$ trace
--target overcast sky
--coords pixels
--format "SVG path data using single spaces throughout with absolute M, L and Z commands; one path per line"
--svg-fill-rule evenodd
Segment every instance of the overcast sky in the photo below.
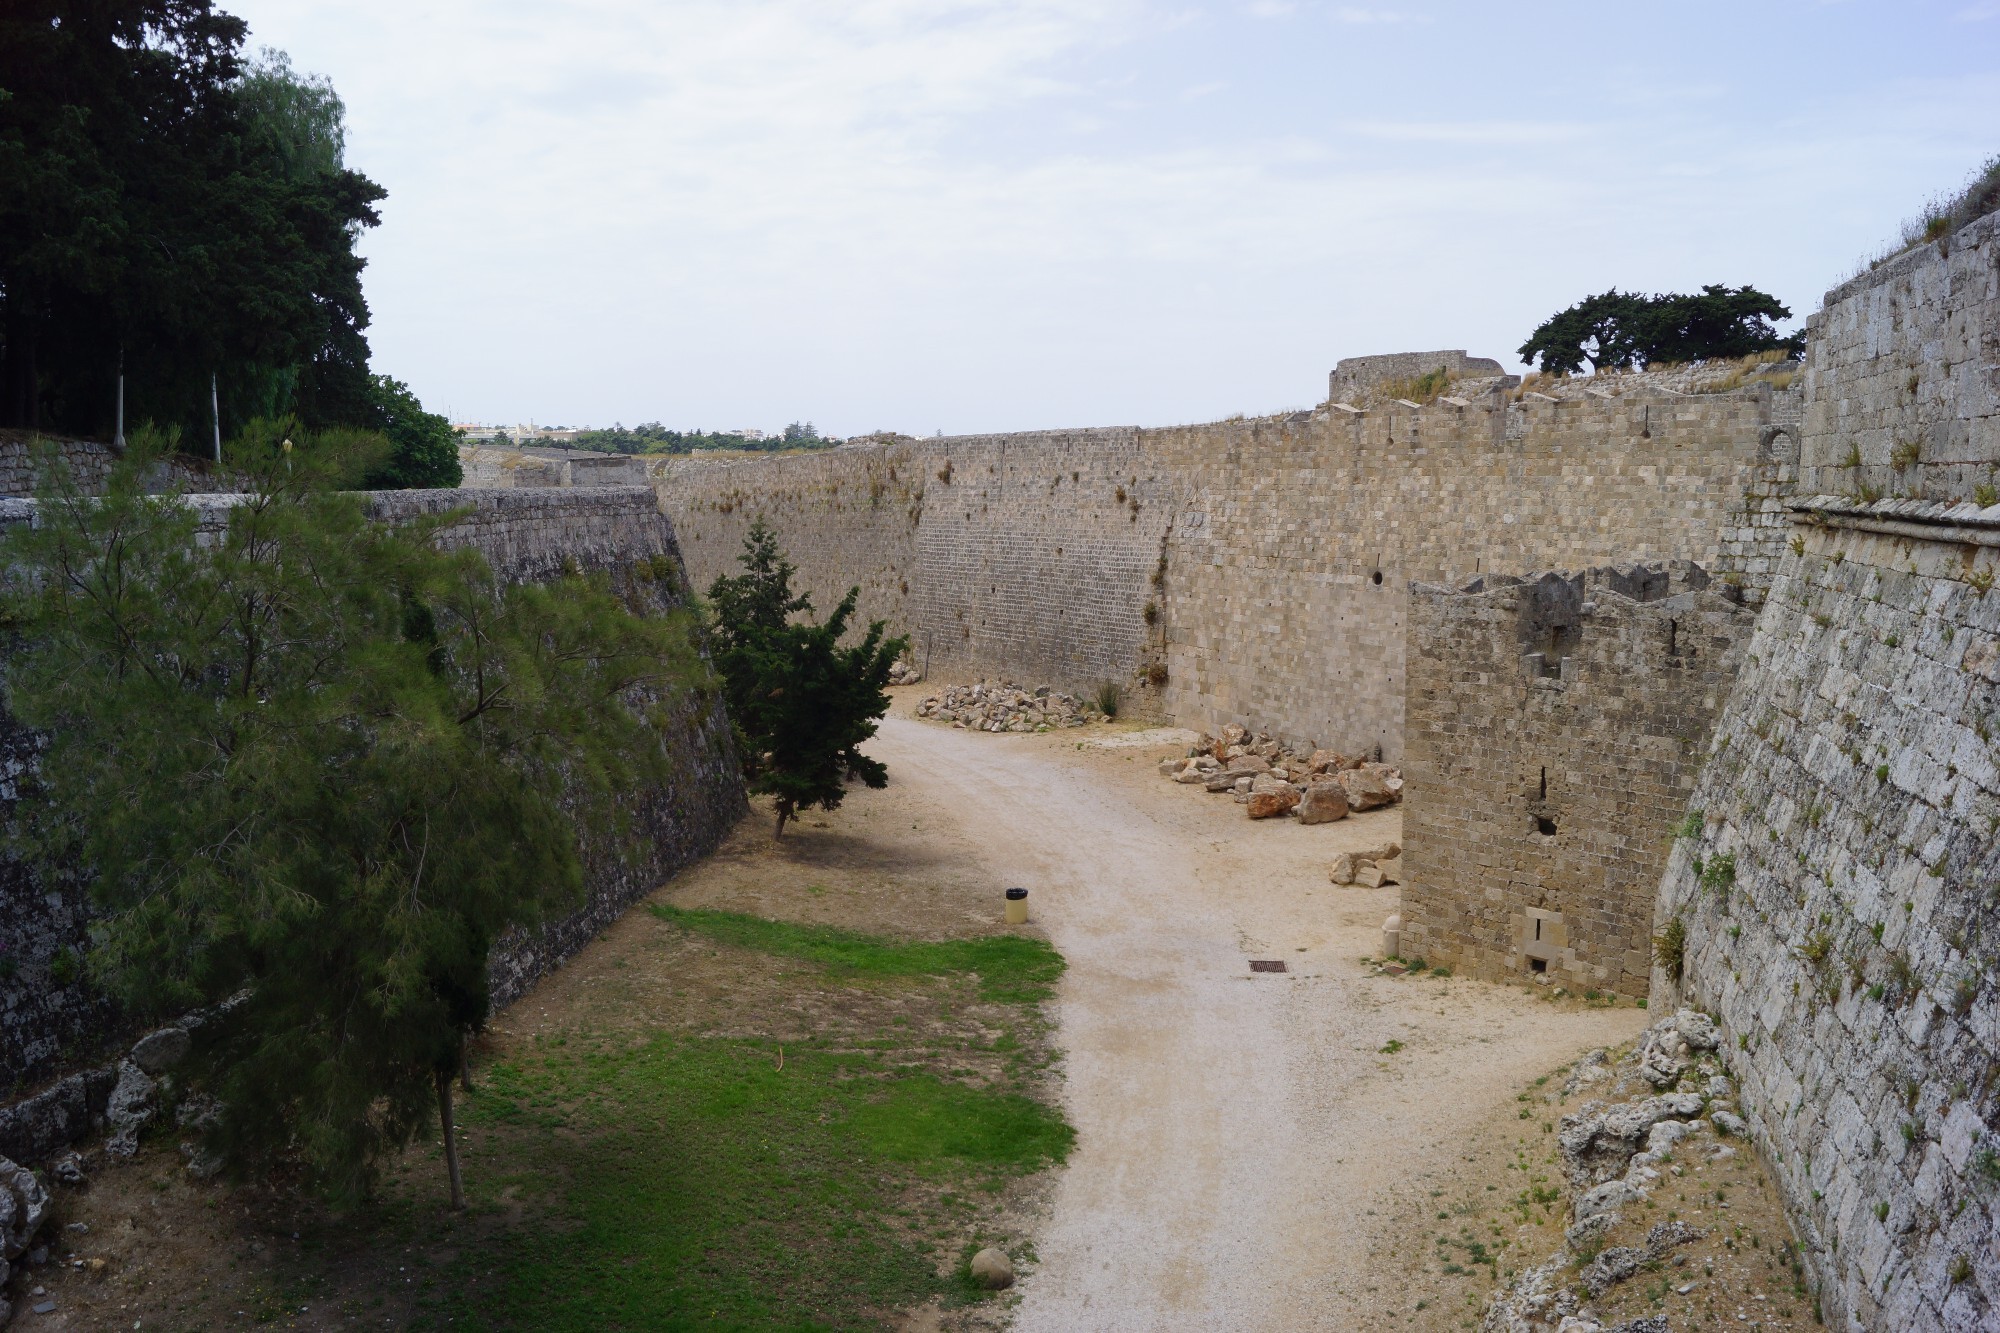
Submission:
M 1547 314 L 1602 289 L 1687 290 L 1706 282 L 1760 285 L 1804 315 L 1929 196 L 1956 186 L 2000 145 L 2000 0 L 1526 5 L 1068 0 L 221 0 L 302 69 L 331 75 L 349 110 L 349 162 L 388 188 L 382 226 L 364 241 L 375 363 L 460 420 L 771 428 L 802 418 L 838 435 L 883 428 L 919 433 L 1193 421 L 1315 404 L 1341 356 L 1457 346 L 1504 361 Z

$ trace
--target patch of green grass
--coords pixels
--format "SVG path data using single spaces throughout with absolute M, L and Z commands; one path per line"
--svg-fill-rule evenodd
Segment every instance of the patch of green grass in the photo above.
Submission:
M 464 1108 L 464 1121 L 479 1144 L 469 1173 L 475 1208 L 497 1212 L 500 1192 L 524 1167 L 561 1182 L 528 1222 L 460 1243 L 418 1328 L 559 1330 L 712 1328 L 835 1329 L 877 1326 L 882 1311 L 964 1294 L 930 1251 L 894 1222 L 915 1180 L 941 1178 L 985 1189 L 1066 1158 L 1074 1135 L 1056 1111 L 1016 1093 L 978 1089 L 906 1069 L 868 1053 L 789 1047 L 781 1070 L 771 1042 L 664 1034 L 637 1046 L 545 1047 L 521 1060 L 492 1067 Z M 971 1222 L 971 1205 L 948 1194 L 940 1207 L 957 1235 Z
M 1060 954 L 1043 940 L 1009 935 L 933 942 L 893 940 L 838 928 L 779 922 L 739 913 L 708 909 L 687 909 L 655 904 L 649 910 L 662 919 L 721 942 L 813 962 L 837 976 L 880 978 L 931 976 L 955 973 L 977 974 L 982 998 L 995 1002 L 1032 1004 L 1047 999 L 1066 965 Z

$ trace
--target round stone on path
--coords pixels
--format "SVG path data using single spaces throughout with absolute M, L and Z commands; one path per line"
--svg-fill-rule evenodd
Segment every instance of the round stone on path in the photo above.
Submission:
M 1011 1261 L 1004 1251 L 994 1247 L 987 1247 L 977 1252 L 970 1261 L 970 1271 L 973 1278 L 983 1287 L 990 1290 L 999 1290 L 1008 1287 L 1013 1283 L 1015 1275 Z

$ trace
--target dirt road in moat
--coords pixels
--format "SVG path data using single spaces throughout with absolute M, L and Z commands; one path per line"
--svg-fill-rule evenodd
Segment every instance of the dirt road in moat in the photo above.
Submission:
M 1628 1039 L 1644 1024 L 1642 1011 L 1551 1005 L 1530 991 L 1469 981 L 1375 977 L 1358 960 L 1380 950 L 1379 924 L 1395 906 L 1396 890 L 1331 887 L 1324 872 L 1331 855 L 1398 836 L 1401 816 L 1386 810 L 1319 827 L 1247 819 L 1234 801 L 1160 779 L 1154 765 L 1170 746 L 1075 746 L 1075 733 L 993 737 L 891 716 L 870 748 L 927 803 L 948 811 L 995 883 L 1030 887 L 1033 918 L 1069 960 L 1056 1005 L 1067 1111 L 1079 1131 L 1078 1148 L 1056 1185 L 1052 1214 L 1033 1238 L 1039 1259 L 1022 1282 L 1014 1327 L 1025 1333 L 1074 1330 L 1459 1328 L 1474 1314 L 1464 1286 L 1424 1277 L 1434 1211 L 1474 1190 L 1491 1207 L 1517 1127 L 1515 1096 L 1531 1081 L 1591 1047 Z M 1286 975 L 1250 974 L 1250 958 L 1284 959 Z

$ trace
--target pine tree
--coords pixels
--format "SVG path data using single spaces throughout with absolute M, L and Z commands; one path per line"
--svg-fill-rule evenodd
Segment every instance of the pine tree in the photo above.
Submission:
M 327 484 L 345 466 L 330 453 L 270 449 L 244 459 L 250 493 L 211 534 L 179 499 L 145 494 L 146 457 L 136 450 L 95 497 L 54 471 L 40 496 L 40 522 L 9 537 L 9 610 L 22 642 L 6 678 L 6 705 L 49 739 L 22 833 L 38 855 L 92 868 L 102 937 L 90 960 L 94 977 L 143 1015 L 214 1006 L 198 1034 L 195 1079 L 223 1103 L 209 1143 L 242 1175 L 294 1160 L 337 1197 L 366 1193 L 377 1168 L 435 1114 L 443 1123 L 455 1203 L 461 1200 L 450 1085 L 487 1013 L 489 951 L 505 933 L 578 903 L 583 891 L 579 836 L 608 849 L 637 850 L 619 795 L 666 779 L 673 702 L 700 680 L 689 617 L 635 615 L 601 578 L 572 575 L 551 586 L 505 586 L 475 551 L 440 549 L 434 538 L 452 517 L 400 529 L 367 520 L 358 499 Z
M 747 534 L 741 559 L 744 575 L 717 578 L 709 590 L 711 629 L 717 666 L 724 680 L 749 791 L 775 797 L 776 837 L 801 808 L 837 809 L 852 778 L 876 789 L 887 784 L 887 767 L 859 751 L 889 707 L 885 688 L 891 666 L 909 647 L 906 637 L 886 638 L 884 622 L 871 622 L 858 645 L 840 647 L 856 610 L 859 588 L 852 588 L 825 623 L 794 622 L 795 613 L 811 614 L 810 596 L 792 592 L 791 577 L 796 572 L 761 517 Z

